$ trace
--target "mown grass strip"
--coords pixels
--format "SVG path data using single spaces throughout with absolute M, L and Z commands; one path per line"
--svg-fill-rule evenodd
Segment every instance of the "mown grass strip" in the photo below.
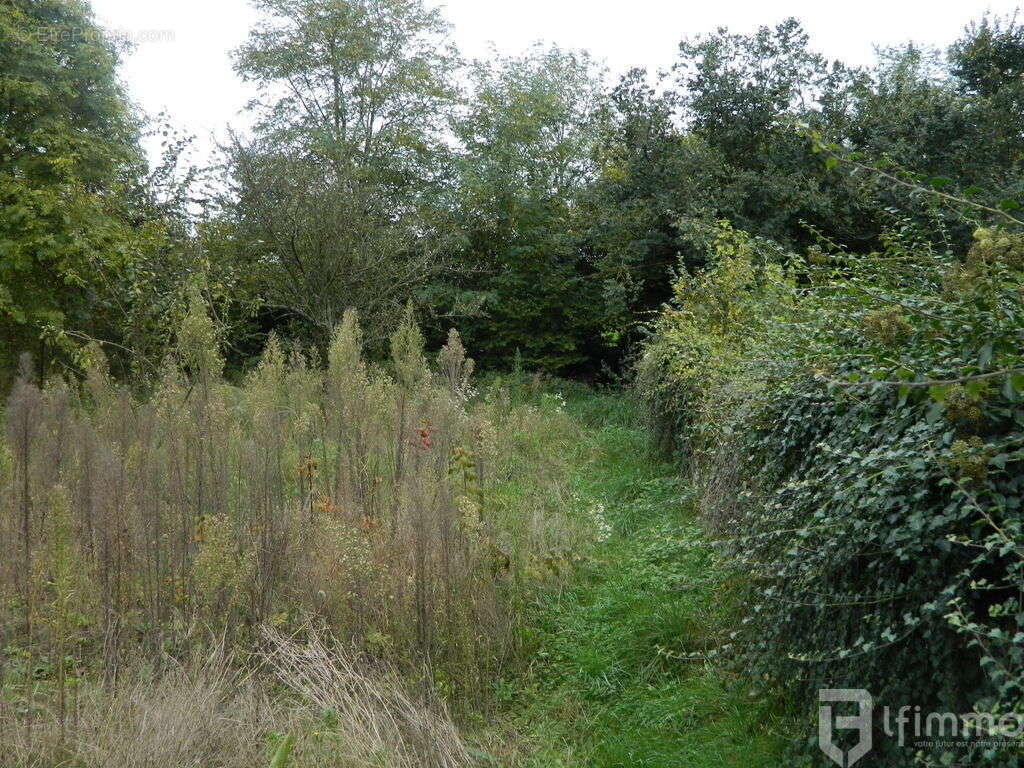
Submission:
M 578 392 L 569 398 L 569 409 L 588 425 L 586 447 L 572 471 L 575 490 L 613 525 L 613 533 L 571 587 L 549 594 L 534 607 L 536 662 L 525 677 L 508 688 L 508 695 L 517 708 L 515 729 L 525 738 L 517 766 L 636 766 L 690 768 L 733 766 L 748 768 L 777 765 L 780 740 L 769 732 L 770 712 L 767 704 L 749 697 L 743 684 L 707 653 L 718 645 L 730 621 L 723 592 L 725 577 L 688 505 L 688 495 L 671 463 L 651 457 L 646 436 L 623 397 Z

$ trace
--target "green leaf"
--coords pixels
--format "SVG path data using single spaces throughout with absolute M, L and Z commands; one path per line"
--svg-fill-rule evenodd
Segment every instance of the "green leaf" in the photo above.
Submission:
M 289 761 L 290 756 L 294 746 L 294 736 L 290 731 L 278 747 L 270 764 L 270 768 L 285 768 Z
M 940 420 L 945 409 L 942 402 L 933 402 L 931 406 L 925 414 L 925 421 L 929 424 L 934 424 Z
M 1001 210 L 1008 211 L 1016 210 L 1021 208 L 1021 204 L 1013 198 L 1005 198 L 999 202 L 998 206 Z
M 974 398 L 976 398 L 985 392 L 988 386 L 988 382 L 985 380 L 973 380 L 965 383 L 964 388 L 968 395 Z
M 901 385 L 898 389 L 898 405 L 902 406 L 906 404 L 908 398 L 912 388 L 906 385 Z
M 1012 376 L 1008 376 L 1004 382 L 1001 391 L 1004 397 L 1011 402 L 1016 402 L 1018 398 L 1018 393 L 1012 382 Z
M 979 352 L 979 366 L 983 369 L 987 368 L 992 360 L 993 352 L 993 346 L 991 341 L 983 346 Z

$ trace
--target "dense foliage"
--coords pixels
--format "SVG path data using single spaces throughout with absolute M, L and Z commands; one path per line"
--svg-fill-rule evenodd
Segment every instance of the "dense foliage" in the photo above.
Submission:
M 231 233 L 239 268 L 258 272 L 257 288 L 269 308 L 300 322 L 292 332 L 314 337 L 323 347 L 347 307 L 359 310 L 374 344 L 385 341 L 405 301 L 445 269 L 442 203 L 449 162 L 443 131 L 455 103 L 454 54 L 444 39 L 449 29 L 437 11 L 427 9 L 417 0 L 368 0 L 340 3 L 264 0 L 256 5 L 265 17 L 234 56 L 237 73 L 258 86 L 261 94 L 249 107 L 257 121 L 252 139 L 235 138 L 226 151 L 232 189 L 223 205 L 223 215 L 234 224 Z
M 189 684 L 212 692 L 205 712 L 247 748 L 189 752 L 194 764 L 252 765 L 245 727 L 264 733 L 272 719 L 258 687 L 230 676 L 258 659 L 304 704 L 278 708 L 311 736 L 296 748 L 347 764 L 464 765 L 471 759 L 441 700 L 492 702 L 529 651 L 561 660 L 534 670 L 503 692 L 536 706 L 581 704 L 566 723 L 623 723 L 624 700 L 669 722 L 668 704 L 709 682 L 680 668 L 696 660 L 715 678 L 711 698 L 731 708 L 753 681 L 800 719 L 787 735 L 804 734 L 820 687 L 868 688 L 881 705 L 1000 717 L 1024 709 L 1024 24 L 984 16 L 942 53 L 912 44 L 879 51 L 878 64 L 856 69 L 816 52 L 797 20 L 741 35 L 723 29 L 681 41 L 675 66 L 657 76 L 630 70 L 613 87 L 588 53 L 541 46 L 485 61 L 463 62 L 442 13 L 422 0 L 256 0 L 261 18 L 232 58 L 237 75 L 257 89 L 249 135 L 232 135 L 211 169 L 189 166 L 189 138 L 137 112 L 116 74 L 123 48 L 98 27 L 85 0 L 0 2 L 0 388 L 7 395 L 0 443 L 0 727 L 8 709 L 26 764 L 75 764 L 65 743 L 67 680 L 101 671 L 105 687 L 81 688 L 112 765 L 188 765 L 170 747 L 156 759 L 119 752 L 123 727 L 144 727 L 134 691 L 161 685 L 187 703 Z M 654 476 L 603 495 L 622 507 L 605 518 L 565 478 L 574 456 L 588 472 L 601 472 L 593 437 L 567 416 L 561 395 L 543 394 L 533 373 L 635 380 L 661 448 L 677 460 L 688 480 Z M 693 744 L 654 728 L 616 752 L 580 735 L 590 725 L 551 731 L 587 744 L 588 756 L 615 765 Z M 921 763 L 1017 766 L 1020 755 L 997 744 L 1000 726 L 976 735 L 974 747 L 921 750 Z M 724 551 L 712 558 L 694 525 L 638 516 L 692 486 L 694 506 Z M 41 756 L 33 751 L 34 696 L 57 691 Z M 514 372 L 476 390 L 463 343 L 493 372 Z M 208 632 L 245 658 L 197 661 Z M 878 733 L 877 764 L 903 765 L 909 757 Z M 607 580 L 590 553 L 616 549 L 625 565 Z M 316 740 L 354 722 L 344 756 Z M 700 599 L 678 599 L 663 579 L 689 580 Z M 736 663 L 736 691 L 721 682 L 720 650 Z M 794 761 L 824 760 L 812 741 L 794 745 Z M 629 424 L 601 433 L 606 446 L 636 437 Z M 161 155 L 150 167 L 142 138 L 160 133 Z M 178 723 L 211 728 L 168 708 L 159 712 Z M 165 676 L 169 658 L 195 680 Z M 247 709 L 244 719 L 225 716 L 225 701 Z
M 852 68 L 818 54 L 795 19 L 740 36 L 724 29 L 682 41 L 676 66 L 658 78 L 633 69 L 611 89 L 587 53 L 538 47 L 523 55 L 466 63 L 459 58 L 441 13 L 417 0 L 347 0 L 341 3 L 260 1 L 261 20 L 233 56 L 237 74 L 259 89 L 250 107 L 254 130 L 231 138 L 217 167 L 204 175 L 187 168 L 187 141 L 168 134 L 160 167 L 146 171 L 137 146 L 142 123 L 116 82 L 117 46 L 97 29 L 83 3 L 56 0 L 3 7 L 6 106 L 2 133 L 8 219 L 2 288 L 5 334 L 15 350 L 35 345 L 38 359 L 74 364 L 76 348 L 100 339 L 118 370 L 155 371 L 195 288 L 201 290 L 225 331 L 230 371 L 253 365 L 268 330 L 327 349 L 332 329 L 348 307 L 361 312 L 372 352 L 379 356 L 405 302 L 414 299 L 430 340 L 441 343 L 447 326 L 456 321 L 484 364 L 508 367 L 517 350 L 530 368 L 590 375 L 618 366 L 644 335 L 649 318 L 669 296 L 672 273 L 702 266 L 707 224 L 726 218 L 742 230 L 800 250 L 821 237 L 859 252 L 877 248 L 892 211 L 925 225 L 932 213 L 868 175 L 832 174 L 809 150 L 808 130 L 900 178 L 932 182 L 948 193 L 991 204 L 1020 196 L 1022 173 L 1020 23 L 987 17 L 972 25 L 944 56 L 912 46 L 883 51 L 876 68 Z M 965 248 L 971 231 L 948 215 L 930 239 Z M 14 355 L 3 364 L 10 379 Z
M 720 230 L 708 269 L 677 283 L 675 304 L 663 314 L 641 364 L 640 383 L 663 430 L 684 447 L 705 515 L 723 533 L 744 575 L 750 603 L 734 649 L 768 686 L 789 692 L 798 708 L 816 709 L 819 688 L 865 688 L 880 706 L 918 705 L 925 712 L 1020 714 L 1024 701 L 1022 645 L 1021 477 L 1024 402 L 1024 299 L 1021 292 L 1024 238 L 1000 229 L 978 229 L 968 254 L 937 250 L 912 225 L 886 236 L 884 250 L 866 255 L 814 249 L 801 258 L 727 229 Z M 999 727 L 974 735 L 983 744 L 971 755 L 953 751 L 946 759 L 1013 764 L 1015 750 L 984 745 L 999 740 Z M 907 753 L 881 735 L 875 748 L 901 766 Z
M 555 400 L 513 409 L 500 380 L 470 408 L 472 364 L 454 331 L 431 372 L 424 355 L 422 336 L 408 316 L 391 337 L 391 374 L 363 360 L 361 330 L 350 311 L 333 337 L 324 369 L 273 340 L 241 389 L 224 382 L 214 326 L 197 297 L 178 332 L 179 343 L 150 396 L 140 402 L 108 376 L 97 347 L 82 389 L 56 381 L 42 390 L 23 374 L 9 399 L 0 468 L 3 565 L 0 569 L 0 631 L 11 641 L 48 648 L 53 664 L 62 656 L 101 664 L 110 677 L 141 647 L 157 657 L 190 647 L 200 626 L 212 627 L 231 644 L 248 642 L 259 625 L 298 626 L 307 621 L 328 627 L 340 638 L 406 664 L 429 663 L 438 680 L 464 697 L 478 696 L 493 666 L 515 658 L 518 594 L 532 582 L 525 570 L 535 561 L 587 549 L 587 518 L 572 505 L 556 506 L 560 478 L 543 486 L 548 498 L 535 499 L 528 484 L 513 498 L 503 488 L 531 471 L 529 442 L 542 434 L 552 448 L 572 433 Z M 543 512 L 543 526 L 529 518 Z
M 5 4 L 0 16 L 0 218 L 0 325 L 6 343 L 2 363 L 10 372 L 17 358 L 16 346 L 37 346 L 37 339 L 51 328 L 90 329 L 95 322 L 91 300 L 106 263 L 118 263 L 126 247 L 123 217 L 105 193 L 112 188 L 123 188 L 132 166 L 140 162 L 135 143 L 138 129 L 116 78 L 117 54 L 91 21 L 87 8 L 78 2 L 17 2 Z
M 0 361 L 0 383 L 6 390 L 15 374 L 20 353 L 31 349 L 41 373 L 81 368 L 83 347 L 94 341 L 102 344 L 117 375 L 152 375 L 186 309 L 189 292 L 198 287 L 217 308 L 226 328 L 235 331 L 250 302 L 234 264 L 213 256 L 223 252 L 224 228 L 212 225 L 198 203 L 202 174 L 185 163 L 190 143 L 159 117 L 145 118 L 128 101 L 116 71 L 123 45 L 96 25 L 87 3 L 67 0 L 5 3 L 0 9 Z M 160 154 L 148 168 L 139 142 L 144 135 L 160 141 Z
M 594 174 L 591 153 L 597 130 L 597 112 L 602 98 L 599 78 L 589 58 L 569 52 L 537 49 L 524 58 L 477 64 L 473 71 L 476 98 L 455 127 L 466 149 L 460 161 L 459 209 L 467 243 L 461 256 L 466 273 L 454 297 L 454 312 L 470 315 L 460 322 L 470 343 L 490 365 L 499 365 L 521 350 L 524 362 L 532 368 L 562 370 L 583 365 L 600 353 L 603 324 L 602 296 L 592 268 L 580 244 L 585 220 L 574 205 Z

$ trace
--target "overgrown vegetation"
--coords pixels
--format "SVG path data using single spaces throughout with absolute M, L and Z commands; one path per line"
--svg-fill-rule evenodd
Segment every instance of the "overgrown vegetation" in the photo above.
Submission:
M 641 365 L 640 385 L 662 434 L 683 448 L 702 511 L 727 541 L 743 581 L 744 619 L 730 646 L 739 662 L 774 691 L 786 693 L 799 713 L 816 710 L 818 688 L 864 688 L 894 710 L 911 701 L 925 712 L 990 713 L 995 719 L 1022 712 L 1021 516 L 1020 511 L 1024 375 L 1019 340 L 1024 337 L 1020 236 L 1001 229 L 978 229 L 969 253 L 939 251 L 911 224 L 887 235 L 884 251 L 863 255 L 815 247 L 802 257 L 725 228 L 719 229 L 707 269 L 676 284 L 676 304 L 664 313 Z M 1002 748 L 998 724 L 967 739 L 982 744 L 974 750 L 923 750 L 925 762 L 1014 765 L 1020 756 L 1014 745 Z M 880 735 L 875 746 L 877 764 L 903 765 L 908 752 Z
M 482 706 L 497 671 L 514 669 L 521 659 L 523 606 L 532 589 L 566 577 L 574 558 L 587 552 L 597 536 L 591 520 L 569 498 L 556 455 L 571 451 L 578 429 L 556 399 L 535 394 L 529 403 L 513 404 L 507 387 L 496 379 L 482 395 L 471 389 L 471 365 L 454 331 L 431 372 L 424 355 L 421 335 L 409 316 L 392 337 L 389 370 L 363 361 L 359 325 L 350 312 L 336 333 L 323 367 L 272 339 L 259 365 L 240 387 L 224 382 L 212 323 L 197 299 L 178 335 L 181 342 L 153 392 L 142 399 L 106 375 L 99 350 L 80 388 L 58 379 L 38 388 L 27 369 L 8 401 L 2 471 L 3 568 L 0 572 L 0 626 L 4 639 L 3 684 L 12 704 L 4 725 L 31 735 L 37 706 L 50 711 L 62 732 L 94 675 L 115 686 L 141 663 L 158 669 L 213 645 L 248 654 L 263 646 L 260 633 L 273 626 L 292 638 L 325 631 L 371 666 L 393 665 L 424 695 Z
M 589 52 L 538 46 L 521 55 L 463 62 L 441 11 L 419 0 L 256 0 L 261 19 L 232 57 L 237 75 L 255 87 L 250 135 L 232 134 L 210 167 L 194 167 L 188 137 L 131 105 L 117 73 L 124 46 L 97 27 L 86 0 L 9 0 L 0 6 L 0 384 L 5 402 L 0 450 L 0 750 L 25 768 L 543 765 L 818 765 L 817 690 L 869 689 L 878 708 L 958 713 L 989 723 L 958 746 L 905 746 L 876 732 L 873 765 L 1021 765 L 1012 725 L 1024 712 L 1024 533 L 1022 526 L 1024 351 L 1024 28 L 1017 18 L 981 17 L 943 52 L 912 44 L 881 51 L 875 67 L 853 68 L 816 52 L 796 19 L 739 36 L 724 29 L 683 40 L 671 72 L 628 71 L 613 88 Z M 633 387 L 622 397 L 551 379 L 552 374 Z M 657 456 L 634 421 L 632 399 L 642 401 Z M 161 136 L 160 159 L 146 163 L 142 140 Z

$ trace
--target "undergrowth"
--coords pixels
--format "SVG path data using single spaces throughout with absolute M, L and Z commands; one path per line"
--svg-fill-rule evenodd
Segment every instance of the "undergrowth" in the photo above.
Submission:
M 456 333 L 429 368 L 418 331 L 408 318 L 393 338 L 393 359 L 384 367 L 363 360 L 354 316 L 341 326 L 325 365 L 270 344 L 258 369 L 239 387 L 224 381 L 216 341 L 198 305 L 181 331 L 181 349 L 153 394 L 138 394 L 95 367 L 85 382 L 20 380 L 8 403 L 2 470 L 0 594 L 0 738 L 15 766 L 27 768 L 196 768 L 460 766 L 484 763 L 513 766 L 762 766 L 775 751 L 768 710 L 714 659 L 733 621 L 726 573 L 704 540 L 688 494 L 673 466 L 654 457 L 629 399 L 516 371 L 475 382 Z
M 744 612 L 728 654 L 769 692 L 784 694 L 796 718 L 793 765 L 828 765 L 815 737 L 821 689 L 868 690 L 877 712 L 910 704 L 926 713 L 949 713 L 953 739 L 933 739 L 939 728 L 918 730 L 920 747 L 892 737 L 875 718 L 874 765 L 1020 766 L 1019 739 L 1024 718 L 1024 528 L 1021 515 L 1024 471 L 1024 290 L 1024 241 L 1018 231 L 979 228 L 968 252 L 934 245 L 935 232 L 896 218 L 881 252 L 858 255 L 824 243 L 803 254 L 783 254 L 777 246 L 723 225 L 716 230 L 707 268 L 677 280 L 674 300 L 661 315 L 640 363 L 639 392 L 661 434 L 683 454 L 683 470 L 696 491 L 701 518 L 725 539 L 742 581 Z

